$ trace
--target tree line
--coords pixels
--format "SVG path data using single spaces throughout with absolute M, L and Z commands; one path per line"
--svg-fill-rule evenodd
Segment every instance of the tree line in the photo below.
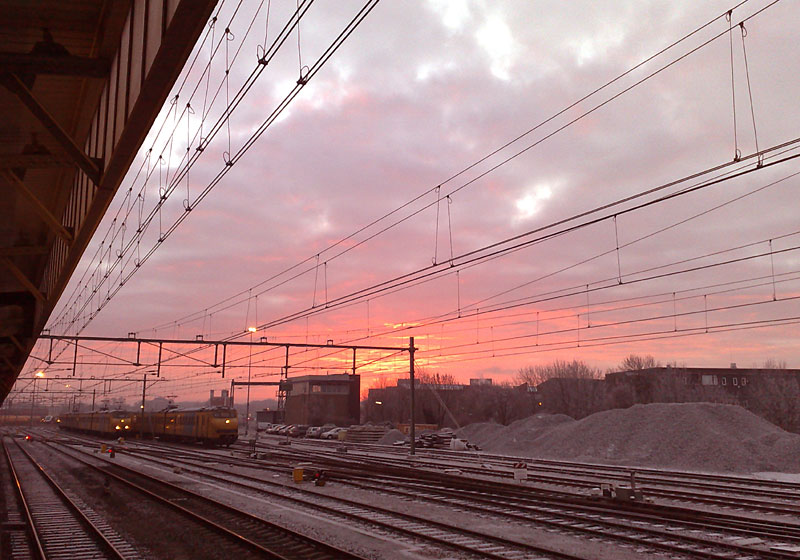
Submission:
M 504 425 L 540 412 L 565 414 L 578 419 L 604 410 L 629 407 L 635 404 L 693 402 L 718 402 L 741 405 L 783 429 L 800 433 L 800 378 L 796 375 L 783 375 L 787 363 L 768 359 L 761 367 L 762 374 L 755 378 L 737 396 L 719 387 L 710 387 L 688 382 L 683 375 L 632 376 L 631 381 L 612 385 L 604 381 L 605 375 L 614 372 L 643 370 L 662 366 L 653 356 L 631 354 L 617 365 L 604 371 L 579 360 L 557 360 L 546 364 L 526 366 L 519 369 L 513 381 L 499 384 L 470 386 L 457 390 L 452 388 L 459 385 L 453 375 L 422 371 L 418 373 L 419 384 L 416 393 L 416 422 L 441 426 L 458 427 L 477 422 L 496 422 Z M 410 391 L 408 387 L 393 387 L 386 394 L 392 396 L 377 404 L 369 399 L 363 402 L 362 418 L 368 421 L 400 423 L 409 421 Z M 685 365 L 667 364 L 678 373 Z

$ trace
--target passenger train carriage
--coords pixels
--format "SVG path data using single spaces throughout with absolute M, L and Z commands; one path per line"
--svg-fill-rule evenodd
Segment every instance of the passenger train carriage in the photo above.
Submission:
M 201 442 L 206 444 L 229 445 L 235 442 L 238 438 L 238 418 L 236 409 L 225 407 L 208 407 L 193 409 L 173 409 L 157 412 L 145 413 L 143 431 L 145 437 L 156 437 L 163 440 L 190 442 Z M 142 419 L 137 415 L 134 419 L 137 432 Z
M 114 411 L 103 410 L 101 411 L 71 413 L 61 416 L 59 424 L 59 428 L 111 437 L 118 437 L 123 436 L 128 437 L 134 430 L 130 412 L 118 410 Z

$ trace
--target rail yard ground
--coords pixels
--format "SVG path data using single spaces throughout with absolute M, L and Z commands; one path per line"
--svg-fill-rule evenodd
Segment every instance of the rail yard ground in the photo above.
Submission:
M 253 545 L 271 547 L 290 558 L 501 558 L 616 559 L 649 558 L 792 559 L 800 554 L 799 435 L 788 434 L 733 406 L 693 404 L 689 405 L 649 405 L 598 414 L 577 422 L 565 417 L 535 416 L 507 427 L 482 424 L 465 427 L 461 432 L 484 450 L 461 452 L 423 448 L 412 458 L 404 446 L 293 439 L 261 435 L 226 449 L 143 440 L 116 444 L 114 458 L 100 449 L 113 443 L 41 426 L 34 429 L 3 428 L 6 458 L 2 484 L 5 507 L 3 558 L 26 558 L 24 520 L 7 465 L 15 463 L 22 491 L 35 502 L 35 488 L 48 484 L 34 478 L 33 459 L 79 505 L 124 552 L 124 558 L 183 558 L 264 557 Z M 603 484 L 625 487 L 633 470 L 645 501 L 622 501 L 595 496 L 594 489 Z M 752 474 L 764 470 L 780 471 L 789 480 L 774 481 Z M 213 528 L 194 515 L 207 517 L 221 527 Z M 315 473 L 324 473 L 322 484 L 314 484 Z M 716 459 L 724 447 L 728 458 Z M 515 480 L 521 468 L 526 476 Z

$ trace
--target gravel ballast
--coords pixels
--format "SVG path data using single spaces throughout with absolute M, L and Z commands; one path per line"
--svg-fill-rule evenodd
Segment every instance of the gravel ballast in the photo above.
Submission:
M 600 412 L 577 421 L 563 415 L 535 415 L 506 426 L 489 423 L 472 424 L 462 429 L 460 435 L 489 452 L 522 456 L 614 464 L 658 467 L 701 471 L 747 473 L 763 471 L 784 472 L 800 472 L 800 435 L 787 432 L 739 406 L 709 403 L 656 403 Z

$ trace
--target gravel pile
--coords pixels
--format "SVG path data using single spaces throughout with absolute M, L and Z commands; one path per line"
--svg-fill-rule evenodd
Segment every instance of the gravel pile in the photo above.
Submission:
M 458 436 L 467 440 L 485 450 L 497 453 L 518 454 L 524 454 L 527 449 L 531 447 L 536 439 L 555 426 L 566 423 L 575 423 L 571 417 L 561 414 L 538 414 L 514 422 L 507 426 L 491 422 L 477 423 L 469 425 L 458 431 Z
M 462 435 L 489 452 L 515 455 L 627 465 L 647 466 L 719 472 L 759 472 L 763 471 L 800 472 L 800 435 L 787 432 L 738 406 L 707 403 L 658 403 L 600 412 L 576 422 L 563 415 L 536 415 L 505 427 L 486 423 L 467 426 Z
M 378 444 L 389 445 L 393 444 L 397 441 L 402 441 L 407 437 L 399 430 L 395 429 L 391 429 L 377 442 Z

